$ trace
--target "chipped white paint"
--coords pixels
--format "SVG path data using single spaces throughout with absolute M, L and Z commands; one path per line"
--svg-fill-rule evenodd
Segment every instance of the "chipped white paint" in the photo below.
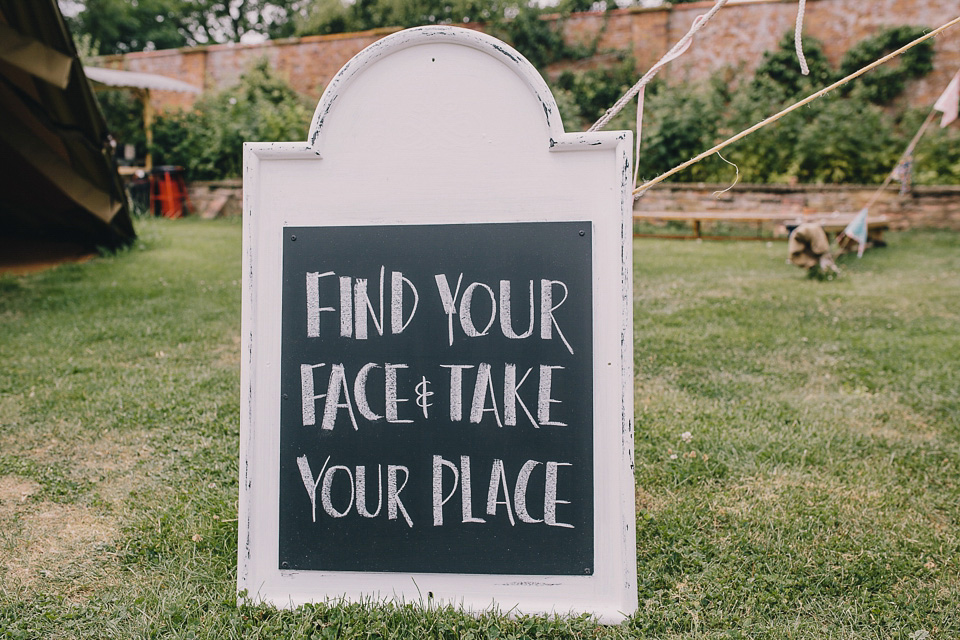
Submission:
M 421 602 L 431 593 L 434 603 L 448 603 L 476 612 L 490 609 L 529 614 L 592 613 L 605 623 L 620 622 L 637 607 L 633 459 L 630 132 L 565 133 L 552 95 L 533 67 L 509 46 L 483 34 L 451 27 L 428 27 L 404 31 L 382 39 L 349 61 L 322 95 L 306 143 L 246 143 L 244 150 L 243 340 L 238 589 L 252 599 L 290 607 L 327 598 L 374 599 Z M 312 226 L 577 221 L 593 221 L 594 336 L 594 487 L 595 573 L 582 576 L 526 576 L 287 571 L 277 569 L 280 384 L 281 233 L 284 226 Z M 409 520 L 398 497 L 407 479 L 404 466 L 387 468 L 388 517 Z M 323 501 L 324 477 L 333 478 L 327 465 L 315 479 L 306 460 L 298 461 L 313 507 L 330 508 Z M 367 320 L 341 318 L 341 332 L 361 331 Z M 489 489 L 487 513 L 498 508 L 499 484 Z M 515 500 L 516 518 L 533 521 L 522 500 Z M 461 474 L 452 462 L 441 461 L 438 469 Z M 509 316 L 502 327 L 506 336 L 514 332 Z M 488 287 L 472 291 L 474 295 L 494 296 Z M 478 332 L 488 323 L 484 317 L 472 323 Z M 342 295 L 350 296 L 350 283 L 341 283 Z M 549 415 L 549 402 L 536 411 Z M 371 318 L 383 332 L 383 318 Z M 547 298 L 540 313 L 554 304 Z M 448 309 L 451 326 L 456 309 Z M 523 480 L 533 469 L 524 467 Z

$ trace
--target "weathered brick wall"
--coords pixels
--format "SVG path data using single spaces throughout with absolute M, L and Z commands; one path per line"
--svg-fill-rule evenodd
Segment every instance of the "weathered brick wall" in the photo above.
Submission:
M 714 193 L 730 185 L 665 183 L 651 189 L 634 205 L 637 212 L 671 211 L 682 212 L 727 211 L 796 215 L 839 212 L 844 213 L 855 213 L 865 206 L 876 192 L 876 186 L 824 185 L 739 185 L 717 198 Z M 870 215 L 887 215 L 893 229 L 924 228 L 936 228 L 960 231 L 960 186 L 917 187 L 909 194 L 900 196 L 896 186 L 884 191 L 870 209 Z
M 876 192 L 876 187 L 837 185 L 756 185 L 741 184 L 717 198 L 714 193 L 730 185 L 664 183 L 649 190 L 635 205 L 636 212 L 664 211 L 681 212 L 729 211 L 796 215 L 839 212 L 850 213 L 859 211 Z M 960 231 L 960 186 L 918 187 L 909 195 L 901 196 L 894 186 L 884 192 L 870 210 L 871 215 L 887 215 L 893 229 L 934 228 Z M 188 185 L 189 195 L 194 214 L 204 217 L 235 216 L 241 213 L 242 182 L 238 179 L 209 182 L 196 182 Z
M 133 71 L 153 73 L 176 78 L 202 88 L 219 90 L 236 84 L 241 74 L 258 60 L 266 58 L 274 69 L 301 94 L 318 101 L 325 86 L 346 62 L 364 48 L 398 29 L 382 29 L 364 32 L 288 39 L 252 45 L 232 44 L 134 53 L 100 58 L 105 66 Z M 160 109 L 190 106 L 196 97 L 190 94 L 157 91 L 152 94 L 154 104 Z
M 672 81 L 682 80 L 699 81 L 720 68 L 738 66 L 742 61 L 745 73 L 752 73 L 765 51 L 774 49 L 785 33 L 794 31 L 798 3 L 792 0 L 750 0 L 720 11 L 708 27 L 703 30 L 689 51 L 667 71 Z M 935 28 L 958 16 L 957 0 L 809 0 L 806 5 L 804 33 L 821 41 L 828 59 L 836 66 L 850 47 L 885 27 L 911 25 Z M 960 65 L 960 28 L 955 28 L 934 39 L 936 55 L 934 71 L 908 89 L 910 102 L 915 105 L 931 105 Z M 689 29 L 695 17 L 709 9 L 712 1 L 679 5 L 670 12 L 670 42 L 676 41 Z
M 109 66 L 170 76 L 209 90 L 230 87 L 252 62 L 265 56 L 296 90 L 313 99 L 319 99 L 322 89 L 354 54 L 396 29 L 385 29 L 365 32 L 274 41 L 256 45 L 220 45 L 103 57 L 103 62 Z M 765 51 L 775 48 L 783 34 L 793 29 L 798 5 L 796 0 L 732 0 L 701 33 L 688 52 L 661 73 L 670 82 L 701 82 L 718 70 L 742 68 L 744 74 L 752 73 Z M 958 0 L 808 0 L 804 33 L 822 40 L 828 58 L 836 65 L 852 45 L 886 26 L 905 25 L 938 26 L 957 16 Z M 640 70 L 646 70 L 689 29 L 694 19 L 714 5 L 712 0 L 660 9 L 626 9 L 603 13 L 576 14 L 564 22 L 565 34 L 573 41 L 590 42 L 599 35 L 600 51 L 631 51 Z M 931 105 L 960 65 L 960 27 L 935 38 L 935 71 L 908 88 L 910 104 Z M 157 92 L 155 103 L 161 108 L 189 106 L 194 97 L 187 94 Z
M 638 71 L 643 72 L 650 68 L 667 50 L 673 43 L 668 44 L 669 32 L 670 10 L 658 9 L 629 9 L 607 12 L 589 12 L 574 14 L 563 22 L 564 34 L 568 41 L 587 45 L 591 45 L 598 37 L 598 52 L 630 52 L 637 64 Z

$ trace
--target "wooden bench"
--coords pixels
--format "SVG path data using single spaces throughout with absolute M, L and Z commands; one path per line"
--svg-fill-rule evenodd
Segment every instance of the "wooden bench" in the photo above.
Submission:
M 850 222 L 856 217 L 856 213 L 835 213 L 831 214 L 820 214 L 803 216 L 803 222 L 815 222 L 820 224 L 828 236 L 836 235 L 843 231 Z M 868 216 L 867 223 L 867 241 L 875 246 L 886 246 L 882 235 L 891 228 L 886 216 Z
M 780 214 L 764 212 L 724 211 L 700 211 L 690 212 L 668 211 L 635 211 L 633 216 L 634 222 L 666 222 L 677 221 L 692 224 L 692 234 L 661 234 L 635 233 L 634 237 L 655 237 L 677 239 L 716 239 L 739 240 L 769 240 L 769 237 L 755 236 L 712 236 L 703 234 L 702 226 L 703 222 L 723 222 L 735 224 L 743 224 L 756 225 L 759 233 L 764 224 L 786 224 L 798 217 L 793 213 Z
M 661 222 L 678 221 L 692 224 L 692 234 L 664 234 L 634 233 L 634 237 L 650 237 L 676 239 L 768 240 L 772 238 L 759 235 L 754 236 L 732 235 L 704 235 L 702 229 L 703 222 L 725 222 L 735 224 L 755 224 L 759 232 L 765 224 L 782 225 L 787 231 L 800 224 L 807 222 L 813 222 L 821 224 L 828 235 L 840 233 L 855 217 L 855 213 L 810 214 L 734 211 L 700 211 L 690 212 L 668 211 L 635 211 L 633 217 L 634 222 Z M 889 224 L 886 218 L 882 216 L 868 217 L 868 240 L 876 244 L 883 244 L 883 232 L 889 230 Z

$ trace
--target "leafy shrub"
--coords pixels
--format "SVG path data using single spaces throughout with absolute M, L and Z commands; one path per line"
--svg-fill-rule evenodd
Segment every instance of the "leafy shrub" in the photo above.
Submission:
M 146 141 L 143 123 L 143 103 L 130 91 L 118 90 L 98 91 L 96 96 L 112 136 L 122 145 L 127 144 L 134 145 L 137 157 L 141 158 L 145 155 L 146 147 Z M 122 149 L 118 149 L 118 153 L 122 153 Z
M 803 98 L 838 79 L 827 59 L 820 42 L 812 38 L 803 38 L 804 55 L 810 72 L 807 76 L 802 75 L 796 54 L 793 32 L 788 32 L 782 37 L 777 49 L 771 52 L 765 52 L 749 86 L 750 92 L 755 99 L 763 97 L 779 103 L 789 100 L 794 101 Z
M 903 92 L 908 80 L 920 78 L 933 70 L 934 45 L 928 40 L 903 53 L 898 60 L 879 67 L 854 81 L 847 90 L 859 90 L 864 98 L 875 104 L 886 105 Z M 901 26 L 883 30 L 876 35 L 859 42 L 846 53 L 841 63 L 840 71 L 842 76 L 848 75 L 918 38 L 928 30 L 922 27 Z
M 650 178 L 698 154 L 714 144 L 718 136 L 721 125 L 722 105 L 718 104 L 716 88 L 678 87 L 669 88 L 658 86 L 648 90 L 645 100 L 644 126 L 641 153 L 638 163 L 640 176 Z M 694 165 L 677 176 L 682 181 L 704 181 L 714 179 L 722 167 L 730 168 L 718 159 L 709 159 Z
M 242 168 L 242 143 L 248 141 L 305 140 L 313 109 L 297 92 L 272 72 L 266 60 L 260 60 L 246 72 L 235 87 L 201 98 L 191 111 L 172 112 L 158 116 L 154 129 L 154 163 L 179 165 L 185 168 L 188 179 L 197 180 L 240 176 Z
M 797 139 L 789 172 L 802 182 L 823 183 L 847 183 L 868 184 L 882 182 L 893 167 L 904 145 L 893 133 L 892 125 L 879 108 L 864 99 L 825 98 L 814 116 L 808 117 Z
M 599 36 L 589 45 L 568 43 L 563 34 L 563 18 L 548 21 L 543 19 L 543 10 L 536 6 L 524 4 L 513 8 L 506 15 L 502 12 L 491 17 L 484 28 L 488 33 L 509 43 L 522 54 L 543 74 L 549 64 L 567 60 L 580 60 L 591 57 L 596 52 Z
M 914 153 L 914 183 L 919 185 L 960 184 L 960 132 L 955 125 L 947 129 L 941 129 L 937 126 L 930 127 Z M 920 122 L 925 116 L 927 112 L 918 110 L 912 113 L 911 119 L 915 129 L 919 128 Z
M 569 117 L 570 121 L 589 125 L 601 117 L 637 80 L 634 60 L 630 57 L 621 55 L 618 63 L 605 67 L 574 72 L 570 70 L 563 71 L 552 84 L 555 89 L 568 93 L 573 111 Z
M 795 117 L 784 118 L 753 133 L 729 147 L 724 153 L 725 157 L 739 168 L 741 181 L 751 183 L 777 183 L 788 182 L 797 177 L 790 175 L 797 143 L 806 125 L 806 119 L 800 114 L 794 114 Z M 736 95 L 731 103 L 723 131 L 724 135 L 728 137 L 757 123 L 779 109 L 779 102 L 766 107 L 765 103 L 753 101 L 750 92 L 743 92 Z
M 731 145 L 723 156 L 737 165 L 743 182 L 879 183 L 886 177 L 909 140 L 919 127 L 922 116 L 904 118 L 877 105 L 888 104 L 903 92 L 908 80 L 929 72 L 932 49 L 918 51 L 878 82 L 862 82 L 848 91 L 824 97 Z M 811 73 L 803 77 L 796 59 L 792 32 L 784 36 L 777 51 L 766 54 L 751 79 L 732 92 L 726 79 L 718 75 L 711 83 L 697 87 L 669 86 L 647 96 L 643 145 L 639 162 L 641 174 L 652 178 L 711 147 L 715 143 L 751 126 L 917 36 L 918 27 L 887 29 L 853 48 L 838 73 L 831 68 L 819 42 L 805 38 L 804 49 Z M 960 152 L 955 135 L 929 134 L 915 155 L 916 183 L 960 182 Z M 731 168 L 716 158 L 709 158 L 674 176 L 674 181 L 731 182 Z

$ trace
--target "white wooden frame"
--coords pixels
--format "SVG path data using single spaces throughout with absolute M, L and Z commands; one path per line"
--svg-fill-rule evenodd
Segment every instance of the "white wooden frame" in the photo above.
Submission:
M 307 143 L 247 143 L 244 147 L 244 223 L 238 591 L 250 600 L 288 608 L 332 598 L 392 600 L 453 605 L 472 611 L 498 610 L 515 614 L 591 613 L 606 623 L 618 623 L 637 607 L 633 457 L 632 255 L 631 132 L 565 133 L 552 94 L 534 68 L 510 46 L 481 33 L 453 27 L 426 27 L 402 31 L 376 42 L 352 59 L 327 87 L 316 110 Z M 594 574 L 582 576 L 536 576 L 287 571 L 277 569 L 279 480 L 281 237 L 284 226 L 439 224 L 582 221 L 593 224 L 594 394 Z

